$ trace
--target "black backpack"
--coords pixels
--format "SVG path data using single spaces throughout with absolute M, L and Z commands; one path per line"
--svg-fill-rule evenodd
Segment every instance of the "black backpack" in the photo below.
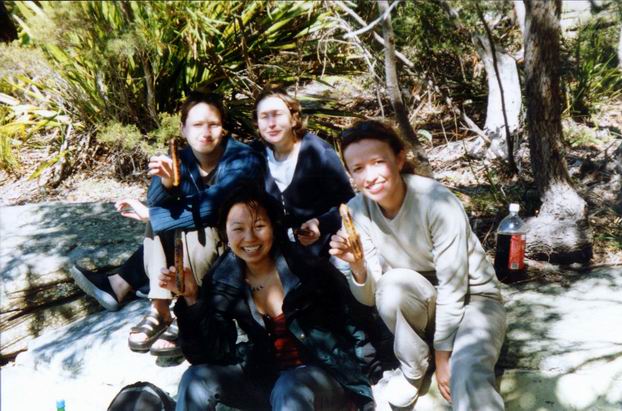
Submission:
M 158 387 L 151 383 L 140 381 L 122 388 L 112 401 L 108 408 L 108 411 L 174 411 L 176 404 L 174 400 L 166 393 Z

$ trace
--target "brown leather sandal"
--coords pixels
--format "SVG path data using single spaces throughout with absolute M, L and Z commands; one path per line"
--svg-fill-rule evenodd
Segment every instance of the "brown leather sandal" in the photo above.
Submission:
M 171 322 L 172 321 L 166 321 L 156 312 L 150 310 L 137 325 L 131 328 L 130 335 L 135 334 L 143 333 L 148 336 L 144 341 L 136 342 L 128 338 L 128 345 L 131 350 L 137 352 L 147 352 L 160 335 L 167 329 Z
M 151 345 L 155 345 L 158 341 L 163 340 L 174 343 L 174 346 L 160 348 L 152 346 L 149 350 L 150 354 L 160 357 L 174 357 L 183 356 L 182 351 L 179 345 L 178 338 L 179 331 L 176 318 L 170 325 L 165 332 L 160 335 L 158 339 Z

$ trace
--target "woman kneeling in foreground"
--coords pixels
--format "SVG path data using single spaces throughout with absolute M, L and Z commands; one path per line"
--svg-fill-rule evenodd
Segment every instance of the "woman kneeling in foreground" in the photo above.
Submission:
M 259 189 L 247 186 L 234 191 L 221 208 L 219 229 L 223 238 L 227 239 L 230 250 L 219 259 L 211 271 L 211 284 L 205 284 L 199 289 L 188 268 L 185 274 L 185 291 L 175 306 L 183 353 L 192 365 L 185 373 L 179 385 L 177 410 L 214 410 L 219 403 L 241 409 L 304 410 L 346 410 L 373 407 L 370 385 L 362 370 L 362 360 L 355 355 L 355 345 L 364 339 L 364 335 L 350 326 L 334 281 L 341 274 L 328 272 L 333 268 L 328 262 L 300 258 L 286 247 L 280 226 L 280 205 Z M 177 293 L 174 267 L 162 270 L 161 286 Z M 248 341 L 236 345 L 237 332 L 234 320 L 248 336 Z
M 355 297 L 362 303 L 376 306 L 381 317 L 394 334 L 394 351 L 400 363 L 399 369 L 388 379 L 379 399 L 398 407 L 411 406 L 416 401 L 431 360 L 433 347 L 437 381 L 441 395 L 452 404 L 453 410 L 504 410 L 503 400 L 496 390 L 494 368 L 505 336 L 506 320 L 494 269 L 487 259 L 479 240 L 473 232 L 460 202 L 447 188 L 431 179 L 412 174 L 406 161 L 404 144 L 391 127 L 376 121 L 363 121 L 342 133 L 342 151 L 346 165 L 360 193 L 348 203 L 363 251 L 361 258 L 356 258 L 344 230 L 332 237 L 330 253 L 348 263 L 342 267 Z

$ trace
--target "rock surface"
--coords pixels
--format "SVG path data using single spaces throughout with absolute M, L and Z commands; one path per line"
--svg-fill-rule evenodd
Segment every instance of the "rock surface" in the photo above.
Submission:
M 116 216 L 111 206 L 90 205 L 57 205 L 10 207 L 2 209 L 2 328 L 10 311 L 4 311 L 6 298 L 24 302 L 57 298 L 52 306 L 34 305 L 31 314 L 40 319 L 38 332 L 29 335 L 28 350 L 18 355 L 15 361 L 0 368 L 0 409 L 53 409 L 56 399 L 64 399 L 69 411 L 106 409 L 114 396 L 122 387 L 137 381 L 151 381 L 175 397 L 178 381 L 189 364 L 182 360 L 163 362 L 148 354 L 132 353 L 127 346 L 128 330 L 140 320 L 148 305 L 145 300 L 133 301 L 118 312 L 99 311 L 84 317 L 95 305 L 75 289 L 63 268 L 75 261 L 97 267 L 119 264 L 140 242 L 142 226 Z M 508 331 L 498 368 L 498 382 L 508 410 L 622 410 L 622 329 L 619 325 L 622 317 L 622 267 L 607 267 L 581 273 L 567 271 L 555 282 L 530 282 L 502 287 L 508 313 Z M 431 391 L 419 399 L 415 411 L 450 410 L 449 405 L 441 399 L 433 379 Z M 124 232 L 126 237 L 106 240 L 101 233 Z M 55 329 L 49 325 L 55 316 L 66 325 Z M 85 224 L 100 235 L 89 234 L 82 230 Z M 58 299 L 58 293 L 65 293 L 67 300 Z M 35 396 L 32 392 L 33 385 L 39 388 Z M 53 228 L 53 217 L 60 228 Z M 388 410 L 380 403 L 377 410 Z M 5 347 L 5 332 L 0 338 Z M 26 267 L 27 271 L 18 271 L 20 266 Z
M 43 330 L 64 325 L 100 309 L 97 303 L 86 297 L 74 284 L 67 270 L 74 263 L 89 269 L 106 269 L 121 265 L 141 243 L 144 226 L 138 222 L 121 217 L 110 203 L 94 203 L 72 204 L 48 203 L 6 207 L 0 207 L 0 323 L 0 357 L 3 362 L 25 349 L 29 340 L 39 335 Z
M 138 322 L 148 308 L 147 300 L 133 302 L 117 312 L 101 311 L 31 341 L 28 351 L 18 355 L 15 363 L 2 368 L 2 409 L 53 409 L 56 399 L 65 399 L 67 410 L 105 410 L 121 387 L 137 381 L 150 381 L 170 393 L 175 394 L 179 380 L 183 372 L 188 366 L 187 362 L 156 363 L 156 358 L 147 353 L 135 353 L 129 350 L 127 340 L 130 328 Z M 35 396 L 30 395 L 33 379 L 42 390 Z
M 508 334 L 500 362 L 498 382 L 508 410 L 618 410 L 622 408 L 622 329 L 618 326 L 622 313 L 622 268 L 612 268 L 578 274 L 568 274 L 568 282 L 563 284 L 544 284 L 530 283 L 504 288 L 508 312 Z M 187 362 L 159 363 L 151 355 L 134 353 L 127 348 L 127 337 L 130 327 L 139 320 L 147 306 L 146 301 L 135 301 L 117 312 L 99 312 L 33 340 L 28 350 L 17 357 L 16 362 L 1 369 L 1 409 L 38 409 L 51 408 L 56 399 L 65 399 L 69 410 L 86 410 L 105 409 L 117 392 L 125 385 L 142 380 L 153 382 L 175 397 L 181 373 L 189 366 Z M 449 406 L 439 395 L 433 379 L 431 392 L 419 399 L 415 410 L 450 410 Z M 33 382 L 43 389 L 35 397 L 29 394 Z
M 622 410 L 622 328 L 618 325 L 622 316 L 622 267 L 609 267 L 581 273 L 566 272 L 561 282 L 544 284 L 536 282 L 525 283 L 515 287 L 507 287 L 504 291 L 508 313 L 508 330 L 505 347 L 498 365 L 503 371 L 501 390 L 508 410 Z

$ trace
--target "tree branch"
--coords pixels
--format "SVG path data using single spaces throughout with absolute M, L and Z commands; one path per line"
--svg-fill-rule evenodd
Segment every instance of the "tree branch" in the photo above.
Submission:
M 490 139 L 483 130 L 466 114 L 466 111 L 462 110 L 461 109 L 462 118 L 468 127 L 468 129 L 474 132 L 480 137 L 488 144 L 492 143 Z
M 385 19 L 390 15 L 391 10 L 395 8 L 399 4 L 400 0 L 396 0 L 387 10 L 384 14 L 380 16 L 366 26 L 356 31 L 343 35 L 344 39 L 347 39 L 351 37 L 360 35 L 372 29 L 379 23 Z
M 355 12 L 342 2 L 343 1 L 338 0 L 331 3 L 336 5 L 353 18 L 360 24 L 364 26 L 367 24 L 364 19 L 363 19 Z M 409 67 L 412 68 L 414 67 L 414 63 L 410 61 L 407 57 L 398 51 L 394 51 L 397 58 Z M 384 39 L 381 36 L 374 32 L 373 35 L 374 39 L 381 45 L 384 47 L 385 45 Z
M 498 84 L 500 92 L 502 114 L 503 116 L 506 134 L 506 139 L 508 147 L 508 161 L 510 168 L 513 173 L 517 173 L 518 169 L 514 160 L 513 147 L 513 138 L 510 132 L 508 121 L 503 87 L 499 72 L 495 46 L 491 31 L 484 17 L 478 2 L 475 2 L 477 13 L 480 20 L 484 26 L 490 46 L 495 74 Z

